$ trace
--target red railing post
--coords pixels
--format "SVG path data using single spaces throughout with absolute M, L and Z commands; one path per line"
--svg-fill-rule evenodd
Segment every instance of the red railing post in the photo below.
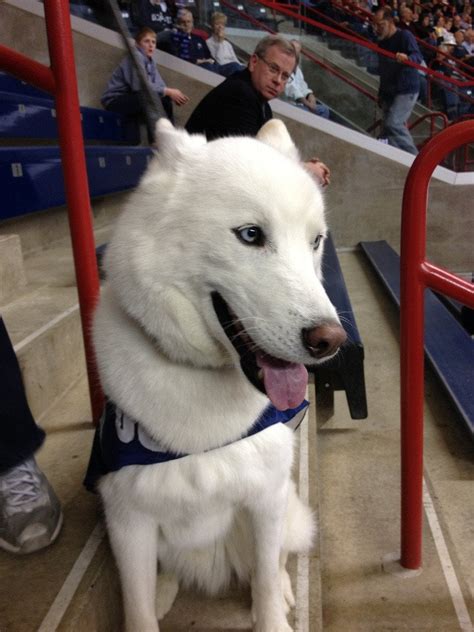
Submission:
M 424 386 L 424 289 L 429 287 L 474 307 L 474 289 L 473 285 L 426 261 L 426 216 L 428 187 L 433 171 L 445 155 L 457 147 L 474 140 L 474 121 L 467 121 L 445 129 L 427 143 L 414 161 L 407 178 L 403 199 L 401 235 L 401 294 L 400 317 L 401 355 L 400 359 L 401 383 L 401 565 L 409 569 L 419 569 L 422 561 L 423 488 L 423 422 Z
M 73 252 L 74 258 L 86 359 L 93 420 L 97 421 L 100 415 L 103 399 L 98 376 L 92 341 L 92 315 L 98 299 L 100 287 L 96 260 L 92 218 L 83 138 L 82 131 L 73 46 L 68 0 L 44 0 L 45 16 L 51 65 L 55 81 L 55 97 L 59 138 Z

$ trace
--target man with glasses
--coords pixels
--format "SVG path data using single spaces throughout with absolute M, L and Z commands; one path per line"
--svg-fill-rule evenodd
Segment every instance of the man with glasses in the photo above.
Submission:
M 187 132 L 205 134 L 208 140 L 226 136 L 256 136 L 261 127 L 273 116 L 269 101 L 281 95 L 287 85 L 291 80 L 298 61 L 296 51 L 291 43 L 279 35 L 272 35 L 262 39 L 251 56 L 246 69 L 232 75 L 209 92 L 197 106 L 186 125 Z M 323 186 L 329 184 L 330 171 L 322 162 L 315 158 L 304 164 Z

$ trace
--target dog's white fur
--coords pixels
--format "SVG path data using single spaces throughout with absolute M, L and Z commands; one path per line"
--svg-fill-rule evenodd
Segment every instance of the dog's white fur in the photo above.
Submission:
M 157 616 L 166 608 L 155 604 L 158 559 L 161 572 L 167 574 L 167 591 L 174 597 L 174 581 L 215 593 L 228 586 L 233 576 L 252 585 L 254 629 L 260 632 L 289 632 L 286 613 L 294 601 L 285 567 L 287 553 L 309 550 L 314 533 L 312 513 L 298 498 L 290 476 L 295 438 L 293 432 L 280 423 L 244 440 L 236 441 L 255 421 L 269 400 L 251 385 L 240 368 L 238 355 L 220 325 L 209 295 L 216 289 L 236 312 L 257 345 L 273 355 L 292 362 L 311 364 L 314 360 L 302 343 L 302 329 L 339 320 L 320 283 L 321 248 L 312 250 L 315 237 L 326 232 L 322 197 L 318 187 L 299 161 L 295 148 L 282 122 L 272 121 L 263 128 L 260 139 L 230 138 L 207 143 L 202 136 L 191 136 L 161 120 L 157 127 L 158 152 L 119 219 L 106 256 L 107 282 L 95 317 L 94 336 L 101 378 L 106 394 L 170 451 L 190 453 L 186 458 L 150 466 L 130 466 L 102 477 L 99 487 L 105 507 L 108 530 L 121 577 L 127 632 L 158 632 Z M 247 225 L 259 225 L 268 238 L 264 248 L 248 246 L 238 239 L 233 229 Z

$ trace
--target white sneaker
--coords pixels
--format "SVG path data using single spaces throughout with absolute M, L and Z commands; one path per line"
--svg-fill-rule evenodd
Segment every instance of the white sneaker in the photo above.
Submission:
M 0 547 L 9 552 L 22 554 L 34 552 L 48 546 L 57 538 L 62 525 L 63 518 L 59 501 L 46 477 L 38 467 L 33 457 L 0 475 Z

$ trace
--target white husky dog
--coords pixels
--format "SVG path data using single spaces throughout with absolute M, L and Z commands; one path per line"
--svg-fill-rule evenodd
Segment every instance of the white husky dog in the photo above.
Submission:
M 301 163 L 283 122 L 271 121 L 262 130 L 258 138 L 225 138 L 209 143 L 161 120 L 157 126 L 157 153 L 117 223 L 106 256 L 107 282 L 96 314 L 94 332 L 97 359 L 112 421 L 103 418 L 96 442 L 102 461 L 98 488 L 103 499 L 109 536 L 121 577 L 127 632 L 158 632 L 166 590 L 174 597 L 178 585 L 195 586 L 214 595 L 235 579 L 251 584 L 253 628 L 259 632 L 289 632 L 286 615 L 294 600 L 285 566 L 288 553 L 309 550 L 315 529 L 311 512 L 298 498 L 291 476 L 295 432 L 283 422 L 266 422 L 259 432 L 256 421 L 290 409 L 302 410 L 307 382 L 306 365 L 332 357 L 346 336 L 320 281 L 320 265 L 326 228 L 321 191 Z M 125 453 L 122 468 L 108 450 Z M 161 594 L 157 571 L 169 578 Z

